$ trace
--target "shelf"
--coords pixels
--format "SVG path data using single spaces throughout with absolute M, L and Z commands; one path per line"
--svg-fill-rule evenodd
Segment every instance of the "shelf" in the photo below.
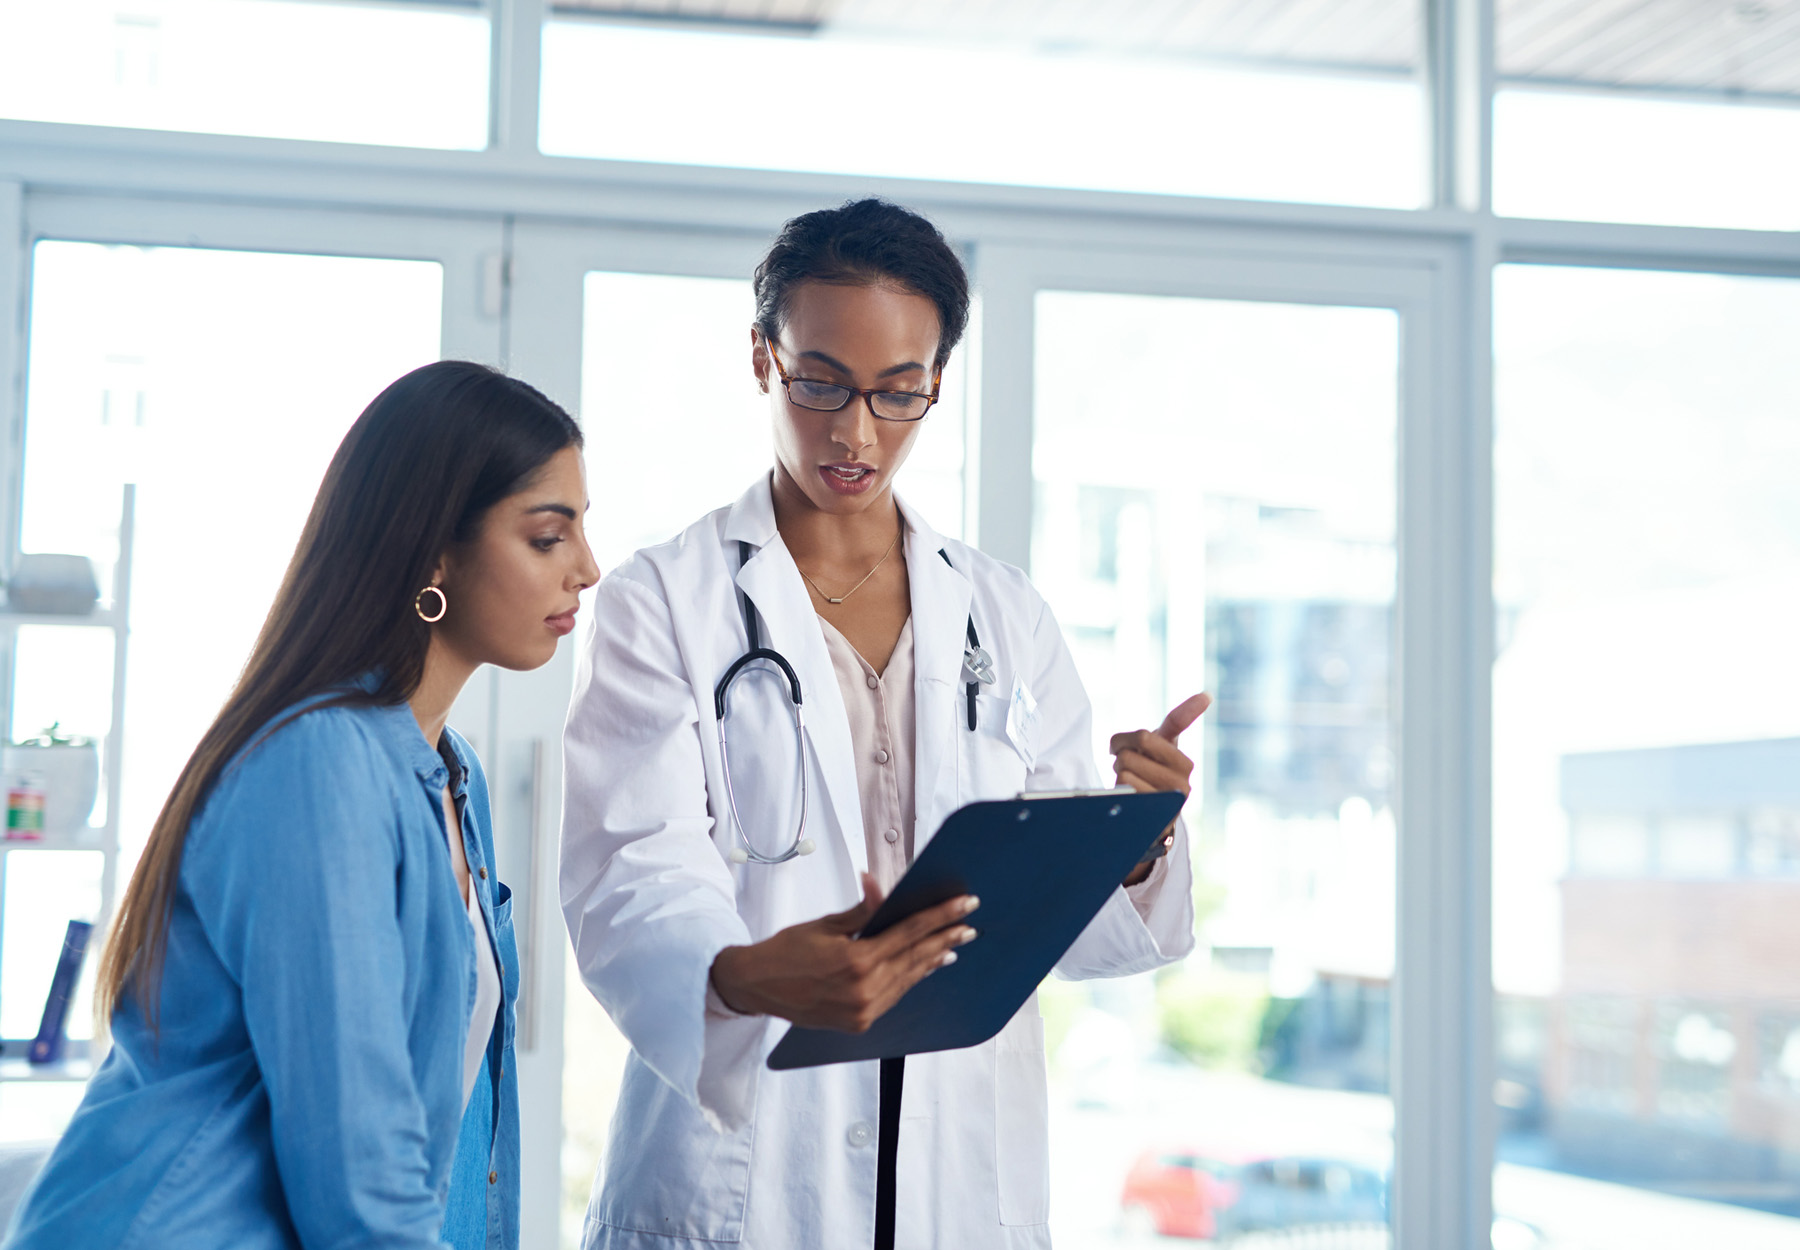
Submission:
M 111 609 L 98 609 L 86 614 L 22 613 L 0 608 L 0 627 L 18 625 L 117 629 L 121 623 L 118 613 Z
M 16 850 L 91 851 L 105 851 L 107 830 L 105 826 L 89 826 L 72 834 L 49 835 L 36 839 L 16 839 L 0 838 L 0 854 Z
M 93 1063 L 87 1059 L 69 1059 L 52 1064 L 32 1065 L 23 1057 L 0 1058 L 0 1082 L 84 1082 L 90 1079 L 93 1073 Z

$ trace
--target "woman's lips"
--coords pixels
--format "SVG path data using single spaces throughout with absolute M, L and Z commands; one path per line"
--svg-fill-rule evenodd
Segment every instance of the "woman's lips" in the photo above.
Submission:
M 829 489 L 841 495 L 852 496 L 864 493 L 872 486 L 878 475 L 878 469 L 862 463 L 843 462 L 820 466 L 819 474 Z
M 575 627 L 575 619 L 578 608 L 572 608 L 558 615 L 546 618 L 546 624 L 559 635 L 568 635 Z

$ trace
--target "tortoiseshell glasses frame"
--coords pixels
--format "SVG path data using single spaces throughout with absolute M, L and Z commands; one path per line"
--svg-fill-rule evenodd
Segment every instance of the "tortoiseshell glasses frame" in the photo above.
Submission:
M 922 420 L 938 400 L 941 386 L 941 370 L 934 374 L 931 392 L 927 393 L 881 389 L 864 389 L 810 379 L 790 377 L 771 344 L 765 337 L 764 344 L 790 402 L 805 410 L 824 412 L 842 411 L 854 398 L 862 398 L 874 417 L 885 421 L 907 423 Z M 922 402 L 915 414 L 911 410 Z M 884 404 L 890 411 L 882 411 Z

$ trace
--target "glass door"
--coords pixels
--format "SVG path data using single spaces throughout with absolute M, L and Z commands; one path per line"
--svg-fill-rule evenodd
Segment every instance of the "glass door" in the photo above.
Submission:
M 1052 1066 L 1056 1236 L 1075 1245 L 1127 1245 L 1183 1230 L 1340 1227 L 1353 1245 L 1386 1245 L 1404 1191 L 1429 1223 L 1432 1187 L 1466 1161 L 1405 1146 L 1428 1136 L 1432 1082 L 1463 1060 L 1418 1046 L 1447 1011 L 1403 987 L 1443 976 L 1431 928 L 1456 922 L 1413 886 L 1418 941 L 1405 946 L 1406 880 L 1425 881 L 1453 839 L 1406 839 L 1401 724 L 1402 624 L 1445 588 L 1402 576 L 1407 550 L 1431 561 L 1453 540 L 1427 520 L 1399 526 L 1401 481 L 1433 479 L 1426 462 L 1456 443 L 1433 435 L 1449 381 L 1420 366 L 1442 277 L 1428 265 L 1363 254 L 1332 264 L 1244 258 L 1234 246 L 1173 267 L 1163 258 L 991 245 L 972 259 L 983 317 L 952 420 L 909 466 L 910 487 L 946 531 L 976 533 L 991 553 L 1028 567 L 1061 619 L 1096 705 L 1097 757 L 1111 731 L 1155 724 L 1169 704 L 1204 686 L 1220 703 L 1185 745 L 1202 765 L 1189 818 L 1196 835 L 1201 948 L 1186 963 L 1151 977 L 1045 988 Z M 767 237 L 519 225 L 514 340 L 580 408 L 588 438 L 593 543 L 609 565 L 733 499 L 768 463 L 748 361 L 749 273 Z M 564 1245 L 576 1245 L 627 1047 L 570 968 L 549 971 L 543 1027 L 562 1045 L 558 1099 Z M 1436 707 L 1417 696 L 1415 719 L 1441 725 L 1461 714 Z M 563 710 L 546 693 L 540 732 L 553 742 Z M 1419 1057 L 1403 1075 L 1395 1059 L 1410 1028 Z M 1419 784 L 1411 804 L 1429 815 L 1442 797 Z
M 457 297 L 475 285 L 483 252 L 500 244 L 499 227 L 326 214 L 279 214 L 49 199 L 27 204 L 31 273 L 28 374 L 16 550 L 86 557 L 107 593 L 93 616 L 0 614 L 0 699 L 13 743 L 65 734 L 75 742 L 52 750 L 85 757 L 89 786 L 47 767 L 44 747 L 8 748 L 8 787 L 40 772 L 49 820 L 38 838 L 0 843 L 0 1138 L 47 1139 L 59 1133 L 91 1068 L 91 985 L 100 931 L 178 770 L 236 678 L 287 562 L 323 471 L 345 430 L 379 389 L 403 372 L 446 354 L 496 359 L 499 323 Z M 69 1012 L 70 1060 L 59 1068 L 28 1070 L 20 1057 L 36 1029 L 69 920 L 97 922 L 85 979 Z
M 1199 766 L 1187 814 L 1195 860 L 1198 950 L 1178 965 L 1125 980 L 1044 986 L 1052 1086 L 1056 1236 L 1084 1246 L 1153 1244 L 1155 1237 L 1229 1239 L 1245 1232 L 1334 1228 L 1332 1246 L 1386 1245 L 1393 1128 L 1390 1067 L 1396 918 L 1395 635 L 1399 317 L 1393 309 L 1049 289 L 1036 293 L 1033 579 L 1057 613 L 1094 703 L 1095 755 L 1104 762 L 1111 733 L 1156 725 L 1173 704 L 1204 688 L 1216 703 L 1182 745 Z
M 603 570 L 615 567 L 639 548 L 669 539 L 710 511 L 733 503 L 772 463 L 767 413 L 750 373 L 751 274 L 767 236 L 581 229 L 522 223 L 515 230 L 519 277 L 515 300 L 515 366 L 528 378 L 538 366 L 558 398 L 576 399 L 584 430 L 591 505 L 588 534 Z M 591 1187 L 604 1149 L 628 1046 L 579 979 L 557 914 L 553 957 L 544 960 L 539 1025 L 561 1041 L 560 1089 L 547 1084 L 534 1090 L 526 1133 L 550 1138 L 561 1158 L 561 1244 L 577 1247 Z M 972 351 L 956 354 L 927 432 L 907 464 L 906 495 L 946 534 L 962 533 L 964 441 L 968 423 Z M 533 734 L 557 750 L 574 670 L 571 664 L 543 676 L 530 712 Z

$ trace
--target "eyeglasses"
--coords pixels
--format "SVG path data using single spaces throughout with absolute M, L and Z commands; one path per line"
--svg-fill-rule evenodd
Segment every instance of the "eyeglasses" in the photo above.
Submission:
M 838 412 L 859 396 L 866 401 L 873 416 L 884 421 L 911 422 L 922 419 L 937 400 L 942 374 L 934 375 L 931 393 L 857 388 L 810 379 L 790 377 L 775 352 L 773 345 L 765 340 L 765 345 L 791 402 L 804 409 L 823 412 Z

